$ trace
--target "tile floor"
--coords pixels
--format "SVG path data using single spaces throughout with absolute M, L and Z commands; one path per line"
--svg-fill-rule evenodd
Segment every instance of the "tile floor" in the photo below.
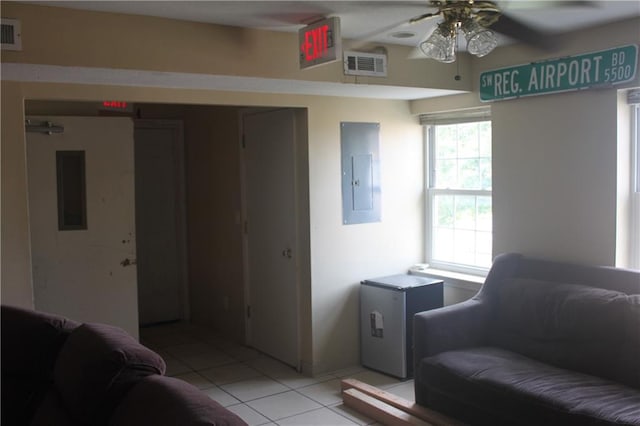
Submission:
M 182 379 L 199 388 L 214 400 L 240 416 L 250 425 L 319 425 L 324 426 L 377 424 L 373 421 L 343 405 L 340 390 L 340 380 L 349 376 L 388 391 L 409 400 L 414 401 L 413 380 L 402 381 L 358 366 L 328 373 L 313 378 L 301 375 L 291 368 L 250 348 L 221 339 L 209 330 L 200 327 L 182 323 L 177 323 L 140 329 L 141 342 L 163 356 L 167 365 L 167 375 Z

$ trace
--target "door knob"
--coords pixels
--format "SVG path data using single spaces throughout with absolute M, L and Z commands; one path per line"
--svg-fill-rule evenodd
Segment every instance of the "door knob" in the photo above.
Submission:
M 119 263 L 124 267 L 125 267 L 132 265 L 136 265 L 138 260 L 134 259 L 125 258 L 124 260 Z
M 282 256 L 291 259 L 292 257 L 292 250 L 289 248 L 286 249 L 282 251 Z

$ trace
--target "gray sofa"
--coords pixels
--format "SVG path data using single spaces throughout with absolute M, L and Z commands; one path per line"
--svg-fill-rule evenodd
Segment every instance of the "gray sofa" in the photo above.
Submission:
M 178 379 L 164 376 L 165 362 L 159 355 L 142 345 L 121 329 L 103 324 L 79 323 L 60 316 L 5 305 L 1 305 L 1 424 L 8 426 L 137 426 L 142 425 L 165 426 L 240 426 L 246 424 L 241 418 L 214 401 L 194 386 Z
M 480 292 L 472 300 L 415 315 L 414 323 L 415 394 L 417 403 L 474 425 L 640 425 L 640 271 L 581 265 L 527 258 L 517 254 L 505 254 L 497 257 Z

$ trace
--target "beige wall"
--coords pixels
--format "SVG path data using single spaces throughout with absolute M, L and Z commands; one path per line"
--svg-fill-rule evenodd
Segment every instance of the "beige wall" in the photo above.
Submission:
M 618 109 L 618 87 L 604 87 L 599 89 L 518 99 L 491 103 L 493 126 L 493 199 L 494 253 L 514 251 L 537 256 L 606 265 L 616 265 L 616 233 L 624 232 L 626 224 L 617 219 L 617 210 L 622 207 L 617 197 Z M 544 57 L 538 52 L 513 46 L 501 49 L 474 62 L 474 94 L 413 101 L 411 107 L 413 113 L 422 113 L 451 110 L 478 105 L 477 87 L 480 73 L 486 70 L 525 63 Z M 569 35 L 559 40 L 563 48 L 552 53 L 552 57 L 590 52 L 638 42 L 640 38 L 640 19 L 627 21 Z M 637 73 L 635 81 L 624 87 L 640 86 L 640 77 Z M 620 137 L 621 143 L 629 144 L 628 138 Z
M 387 78 L 376 78 L 345 76 L 341 61 L 305 70 L 299 70 L 297 34 L 228 27 L 150 17 L 83 11 L 25 4 L 3 1 L 2 16 L 21 20 L 23 52 L 1 51 L 2 62 L 13 62 L 33 64 L 67 65 L 124 69 L 163 71 L 318 81 L 372 85 L 391 85 L 445 89 L 470 90 L 471 80 L 455 81 L 452 77 L 458 66 L 464 76 L 469 66 L 468 56 L 462 54 L 459 64 L 441 64 L 434 61 L 417 61 L 409 58 L 411 51 L 410 47 L 386 46 L 391 67 Z
M 414 114 L 467 107 L 477 104 L 477 94 L 412 102 L 326 97 L 117 86 L 2 82 L 2 300 L 30 307 L 32 301 L 26 201 L 23 114 L 23 99 L 81 100 L 124 99 L 135 102 L 241 106 L 279 106 L 305 108 L 308 116 L 308 218 L 298 218 L 300 229 L 308 229 L 310 253 L 309 264 L 310 290 L 302 290 L 303 330 L 303 364 L 307 371 L 319 372 L 358 363 L 358 287 L 362 279 L 406 271 L 409 265 L 423 260 L 423 157 L 421 129 Z M 494 141 L 494 251 L 512 251 L 605 264 L 614 264 L 616 221 L 615 176 L 616 90 L 589 91 L 493 103 Z M 281 50 L 270 43 L 281 38 L 293 44 L 288 36 L 259 32 L 234 30 L 158 19 L 75 12 L 65 15 L 58 10 L 3 2 L 3 15 L 23 20 L 23 53 L 2 52 L 2 61 L 75 66 L 94 66 L 149 70 L 214 73 L 350 82 L 335 64 L 301 73 L 289 57 L 290 46 Z M 342 121 L 381 122 L 382 222 L 347 226 L 341 225 L 340 144 L 339 126 Z M 403 50 L 390 49 L 390 62 L 399 66 L 390 79 L 371 82 L 451 88 L 455 67 L 434 64 L 430 61 L 404 61 Z M 568 39 L 563 53 L 573 54 L 638 41 L 638 19 Z M 470 77 L 463 61 L 463 84 L 475 83 L 481 70 L 530 61 L 540 54 L 529 50 L 505 47 L 474 63 Z M 116 36 L 101 35 L 117 27 Z
M 301 304 L 302 316 L 303 365 L 308 372 L 317 372 L 358 363 L 357 323 L 358 319 L 357 292 L 359 281 L 374 276 L 401 272 L 422 258 L 422 156 L 421 131 L 416 119 L 409 114 L 407 102 L 298 96 L 291 96 L 87 85 L 3 82 L 2 87 L 2 296 L 3 302 L 32 306 L 30 261 L 28 239 L 25 173 L 24 136 L 22 125 L 22 99 L 80 100 L 127 99 L 132 102 L 262 106 L 269 105 L 307 108 L 309 164 L 308 183 L 308 208 L 310 212 L 306 219 L 311 253 L 310 272 L 301 271 L 312 279 L 310 291 L 303 288 L 301 294 L 308 296 Z M 381 122 L 381 142 L 383 207 L 383 222 L 374 224 L 341 226 L 339 134 L 340 121 L 358 121 Z

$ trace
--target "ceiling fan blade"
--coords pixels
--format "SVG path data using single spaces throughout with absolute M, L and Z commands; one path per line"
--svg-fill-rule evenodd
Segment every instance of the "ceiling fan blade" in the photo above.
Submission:
M 590 0 L 547 0 L 543 1 L 537 0 L 521 0 L 500 2 L 510 10 L 522 10 L 544 8 L 588 7 L 597 7 L 597 2 Z
M 544 32 L 514 19 L 502 13 L 501 16 L 490 27 L 491 30 L 532 46 L 545 50 L 550 50 L 554 45 L 549 33 Z
M 429 18 L 440 15 L 441 12 L 439 10 L 438 12 L 432 13 L 427 13 L 410 19 L 409 23 L 414 24 Z

